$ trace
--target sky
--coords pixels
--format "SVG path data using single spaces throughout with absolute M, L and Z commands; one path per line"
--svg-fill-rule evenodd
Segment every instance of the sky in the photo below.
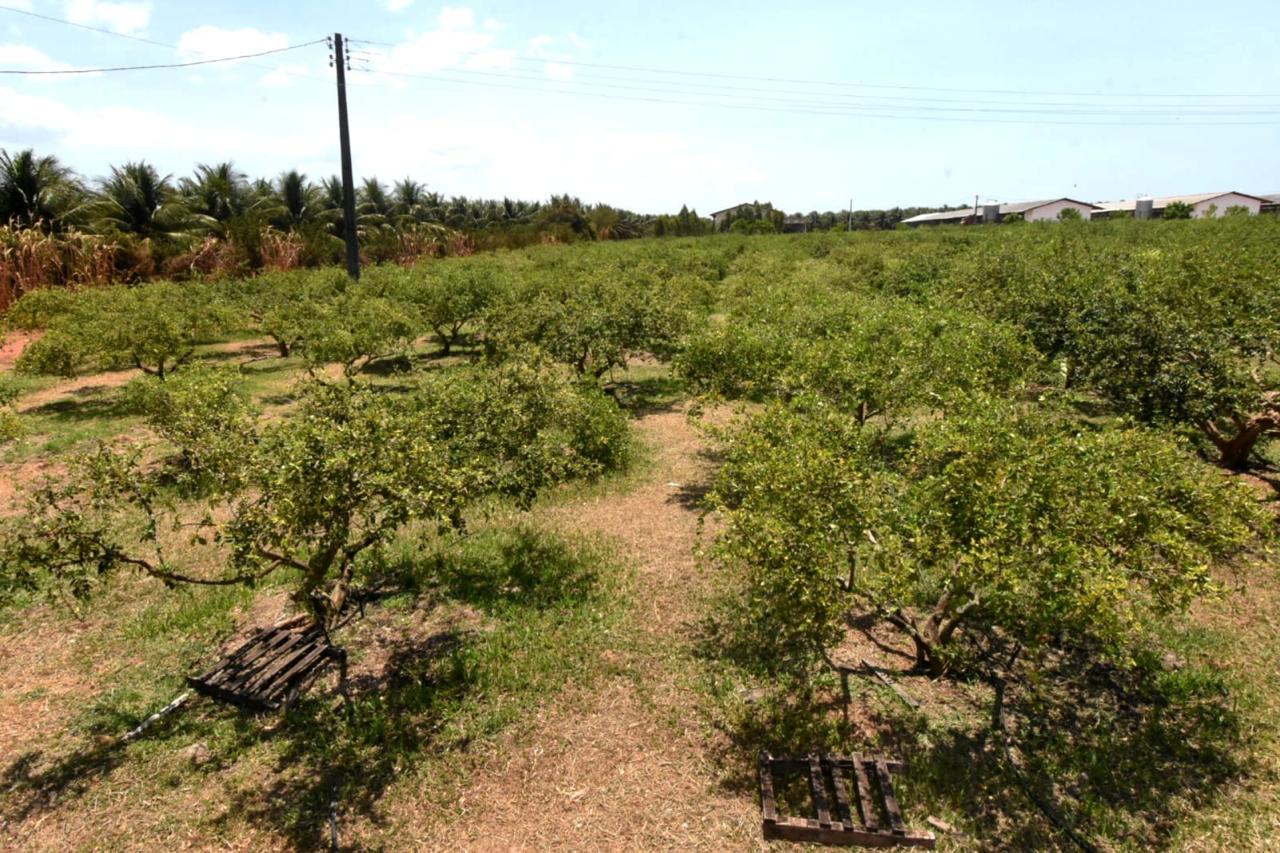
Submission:
M 434 3 L 418 0 L 168 2 L 164 0 L 0 0 L 0 69 L 44 71 L 187 62 L 302 45 L 338 31 L 353 40 L 348 87 L 355 172 L 388 182 L 408 176 L 445 195 L 542 199 L 559 192 L 647 213 L 674 212 L 684 205 L 706 213 L 748 200 L 770 201 L 788 211 L 914 206 L 1069 197 L 1091 201 L 1233 189 L 1256 194 L 1280 191 L 1280 4 L 1270 0 L 1075 0 L 1071 3 L 940 0 L 784 4 L 773 1 Z M 335 83 L 324 42 L 244 61 L 186 68 L 73 75 L 0 75 L 0 148 L 50 154 L 91 180 L 124 161 L 143 159 L 178 177 L 198 164 L 230 160 L 250 175 L 272 177 L 294 167 L 317 179 L 339 171 Z M 82 27 L 35 18 L 21 11 L 55 17 Z

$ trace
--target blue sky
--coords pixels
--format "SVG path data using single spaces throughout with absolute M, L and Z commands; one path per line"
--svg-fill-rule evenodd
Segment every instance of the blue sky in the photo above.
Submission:
M 1095 200 L 1231 189 L 1256 193 L 1280 191 L 1280 3 L 1257 2 L 985 2 L 917 0 L 913 3 L 642 2 L 432 3 L 423 1 L 178 3 L 161 0 L 0 0 L 8 6 L 171 45 L 164 47 L 53 23 L 0 9 L 0 68 L 42 70 L 187 61 L 299 44 L 335 31 L 381 44 L 356 44 L 350 98 L 356 173 L 390 180 L 409 175 L 445 194 L 542 198 L 559 191 L 647 212 L 675 211 L 684 203 L 705 213 L 747 199 L 769 200 L 788 210 L 881 207 L 1066 196 Z M 0 75 L 0 147 L 52 153 L 90 178 L 127 159 L 147 159 L 168 173 L 188 174 L 195 163 L 231 160 L 250 174 L 271 176 L 296 167 L 317 178 L 337 171 L 335 94 L 325 46 L 318 45 L 246 62 L 167 71 L 48 77 Z

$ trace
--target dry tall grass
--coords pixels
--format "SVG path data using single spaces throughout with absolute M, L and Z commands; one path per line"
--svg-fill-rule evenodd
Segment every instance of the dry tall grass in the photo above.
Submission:
M 330 262 L 299 234 L 265 227 L 254 251 L 234 240 L 216 237 L 194 238 L 186 249 L 169 243 L 159 248 L 149 240 L 126 235 L 99 235 L 73 231 L 55 235 L 38 228 L 24 229 L 0 225 L 0 314 L 25 293 L 41 287 L 58 286 L 75 288 L 115 282 L 134 282 L 160 276 L 171 279 L 208 278 L 251 275 L 256 269 L 287 270 Z M 362 234 L 362 258 L 368 263 L 412 264 L 425 257 L 473 255 L 476 247 L 467 235 L 437 226 L 421 226 L 401 229 L 386 227 Z
M 77 233 L 55 236 L 36 229 L 16 229 L 0 226 L 0 312 L 27 291 L 46 285 L 77 287 L 101 283 L 120 277 L 120 266 L 130 266 L 121 246 L 116 242 L 100 236 Z

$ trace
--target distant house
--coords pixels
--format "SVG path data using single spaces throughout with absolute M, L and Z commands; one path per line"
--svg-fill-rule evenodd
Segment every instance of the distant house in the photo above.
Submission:
M 716 231 L 726 230 L 733 220 L 740 217 L 740 211 L 748 210 L 761 214 L 755 218 L 768 218 L 772 211 L 773 207 L 771 203 L 761 203 L 751 202 L 737 205 L 717 211 L 711 214 Z
M 1099 219 L 1118 214 L 1134 214 L 1144 202 L 1150 202 L 1150 218 L 1159 218 L 1170 203 L 1180 202 L 1191 206 L 1193 218 L 1203 218 L 1207 216 L 1223 216 L 1231 208 L 1245 208 L 1251 215 L 1263 212 L 1264 207 L 1276 203 L 1272 198 L 1247 194 L 1236 191 L 1223 191 L 1196 194 L 1099 203 L 1100 212 Z
M 1012 214 L 1017 214 L 1027 221 L 1057 220 L 1065 209 L 1073 209 L 1084 219 L 1090 219 L 1100 206 L 1069 198 L 1063 197 L 1055 199 L 984 205 L 980 207 L 933 213 L 922 214 L 903 220 L 904 224 L 914 228 L 923 225 L 984 223 L 989 215 L 997 222 Z
M 790 215 L 783 220 L 782 229 L 782 233 L 803 233 L 809 231 L 809 223 L 807 218 L 801 215 Z
M 1263 204 L 1260 209 L 1260 213 L 1272 213 L 1270 214 L 1280 213 L 1280 193 L 1275 193 L 1271 194 L 1265 194 L 1261 197 L 1266 199 L 1267 203 Z

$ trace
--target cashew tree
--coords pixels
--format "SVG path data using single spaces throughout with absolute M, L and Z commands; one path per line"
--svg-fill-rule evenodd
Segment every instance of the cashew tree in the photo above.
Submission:
M 899 628 L 915 647 L 918 667 L 937 675 L 962 667 L 974 646 L 996 637 L 1034 653 L 1065 637 L 1091 640 L 1117 660 L 1124 660 L 1150 618 L 1178 612 L 1214 587 L 1209 567 L 1267 535 L 1267 521 L 1248 489 L 1203 465 L 1171 441 L 1145 429 L 1082 429 L 1063 415 L 1021 411 L 1009 404 L 986 402 L 924 423 L 907 435 L 863 425 L 839 412 L 774 405 L 725 433 L 725 460 L 712 499 L 726 522 L 715 553 L 736 584 L 735 624 L 769 667 L 804 671 L 841 639 L 850 612 L 877 613 Z
M 209 429 L 190 429 L 190 415 L 204 410 L 199 383 L 164 393 L 150 416 L 160 432 L 208 466 L 218 465 L 217 488 L 181 490 L 139 450 L 103 446 L 74 460 L 67 477 L 49 480 L 29 496 L 24 515 L 7 523 L 0 534 L 0 599 L 20 589 L 47 588 L 85 599 L 116 570 L 133 568 L 168 584 L 252 585 L 280 572 L 291 575 L 295 601 L 327 629 L 339 622 L 354 590 L 378 570 L 380 551 L 412 521 L 456 525 L 464 508 L 481 495 L 504 491 L 529 499 L 541 488 L 566 478 L 600 473 L 606 463 L 587 464 L 595 450 L 591 436 L 625 433 L 625 421 L 601 396 L 601 391 L 537 370 L 519 382 L 498 380 L 499 397 L 471 385 L 495 386 L 487 375 L 430 383 L 407 395 L 380 392 L 362 383 L 308 383 L 294 412 L 270 422 L 235 414 Z M 544 460 L 555 457 L 584 460 L 581 464 L 553 468 L 549 477 L 512 483 L 512 467 L 525 458 Z M 487 439 L 477 442 L 449 413 L 480 417 Z M 217 377 L 203 381 L 205 391 L 219 388 Z

